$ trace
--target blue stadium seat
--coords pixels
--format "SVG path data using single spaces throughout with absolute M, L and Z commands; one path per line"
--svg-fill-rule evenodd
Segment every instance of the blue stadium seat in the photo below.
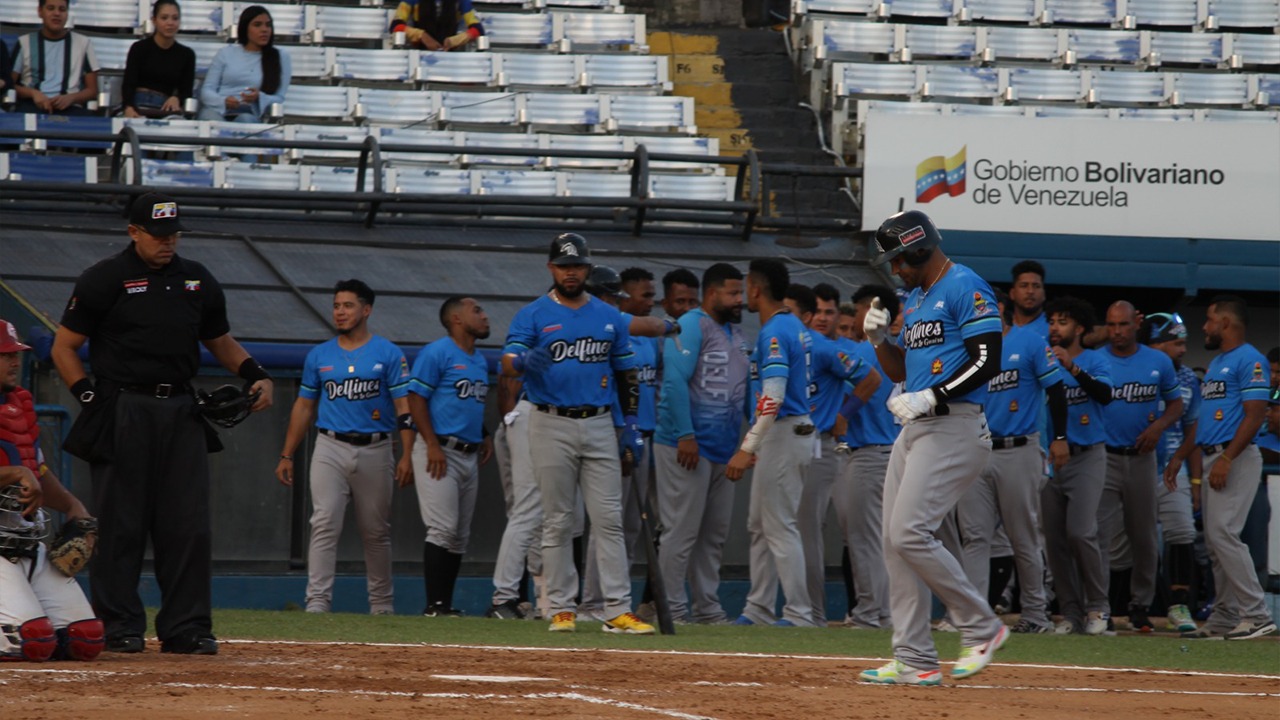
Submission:
M 542 156 L 539 151 L 542 146 L 542 137 L 536 134 L 491 132 L 470 132 L 463 134 L 463 143 L 468 152 L 459 160 L 464 165 L 496 165 L 534 167 L 542 162 Z M 487 147 L 507 149 L 526 149 L 530 151 L 528 155 L 488 155 L 470 150 L 476 147 Z
M 419 194 L 463 195 L 475 194 L 479 188 L 473 181 L 472 171 L 463 169 L 425 168 L 408 168 L 398 167 L 393 170 L 392 175 L 396 192 Z
M 733 194 L 735 187 L 735 178 L 715 175 L 675 174 L 655 174 L 651 176 L 650 193 L 652 197 L 658 198 L 720 202 L 733 200 Z
M 952 98 L 991 99 L 997 95 L 999 86 L 997 71 L 993 68 L 969 67 L 946 65 L 925 66 L 925 85 L 921 86 L 921 96 Z
M 284 102 L 284 114 L 287 118 L 292 117 L 319 119 L 345 119 L 350 117 L 355 107 L 351 89 L 344 87 L 301 85 L 294 84 L 290 86 Z
M 11 179 L 15 174 L 26 182 L 76 183 L 97 183 L 97 158 L 92 156 L 54 155 L 40 155 L 28 153 L 9 153 L 0 155 L 0 178 Z
M 966 0 L 965 5 L 970 14 L 971 20 L 989 22 L 999 22 L 1030 23 L 1036 18 L 1036 0 Z
M 1034 117 L 1043 118 L 1088 119 L 1108 119 L 1111 111 L 1103 108 L 1086 108 L 1070 106 L 1060 106 L 1044 105 L 1033 108 Z
M 42 23 L 38 15 L 37 4 L 28 0 L 0 0 L 0 17 L 5 18 L 5 24 L 32 26 L 38 26 Z
M 1258 90 L 1260 95 L 1264 93 L 1267 95 L 1267 100 L 1266 105 L 1272 107 L 1280 107 L 1280 74 L 1257 74 Z
M 334 52 L 334 76 L 348 80 L 381 81 L 405 83 L 410 81 L 416 73 L 417 51 L 397 49 L 369 49 L 337 48 Z
M 330 77 L 333 73 L 335 60 L 335 49 L 318 46 L 292 45 L 278 45 L 280 51 L 287 54 L 290 59 L 292 76 L 293 80 L 302 79 L 317 79 Z
M 439 119 L 441 123 L 453 127 L 461 125 L 480 125 L 508 127 L 519 122 L 519 112 L 520 98 L 517 93 L 497 92 L 462 92 L 443 91 L 436 93 L 439 103 Z
M 497 47 L 506 46 L 548 48 L 560 40 L 553 13 L 485 13 L 480 16 L 491 46 Z
M 1224 61 L 1223 52 L 1224 36 L 1212 33 L 1190 33 L 1156 32 L 1151 34 L 1151 50 L 1158 53 L 1161 64 L 1204 65 L 1216 66 Z
M 228 24 L 235 25 L 244 9 L 252 5 L 257 4 L 267 8 L 272 18 L 274 35 L 278 37 L 301 37 L 307 34 L 310 29 L 307 24 L 307 14 L 308 4 L 293 4 L 254 2 L 234 2 L 233 11 Z M 186 2 L 182 4 L 185 24 Z
M 228 28 L 237 24 L 239 16 L 227 17 L 226 12 L 226 3 L 216 0 L 181 0 L 181 28 L 183 32 L 226 35 Z M 147 16 L 151 15 L 147 6 Z M 101 0 L 91 0 L 96 3 Z
M 666 56 L 651 55 L 588 54 L 584 60 L 584 67 L 592 87 L 605 90 L 637 91 L 659 93 L 671 89 L 672 84 L 669 80 L 668 61 Z
M 383 158 L 396 165 L 417 164 L 456 164 L 462 147 L 465 143 L 464 134 L 460 132 L 419 128 L 406 129 L 391 127 L 379 127 L 371 130 L 383 145 L 459 146 L 459 152 L 446 153 L 394 152 L 383 150 Z
M 200 121 L 175 118 L 130 118 L 121 119 L 121 126 L 130 126 L 140 135 L 146 137 L 196 138 L 209 137 L 209 125 Z M 186 144 L 168 144 L 161 140 L 146 142 L 141 143 L 141 150 L 149 152 L 179 152 L 192 153 L 199 148 Z
M 619 173 L 585 172 L 564 172 L 564 194 L 573 197 L 584 197 L 625 198 L 631 196 L 631 178 L 629 174 Z
M 719 155 L 719 140 L 712 138 L 666 135 L 668 136 L 641 136 L 633 138 L 633 146 L 644 145 L 650 154 L 660 153 L 707 156 L 708 161 L 707 165 L 693 164 L 685 162 L 650 160 L 651 170 L 711 173 L 719 169 L 716 159 Z
M 1127 7 L 1128 14 L 1134 17 L 1137 23 L 1144 26 L 1181 27 L 1193 27 L 1199 25 L 1204 19 L 1200 13 L 1198 0 L 1128 0 Z
M 991 27 L 986 29 L 986 46 L 993 51 L 997 62 L 1012 60 L 1052 62 L 1060 59 L 1065 49 L 1065 38 L 1060 30 L 1041 28 Z
M 142 175 L 138 184 L 149 186 L 175 187 L 215 188 L 219 186 L 214 162 L 207 162 L 143 159 L 141 163 Z
M 1273 32 L 1280 26 L 1280 0 L 1208 0 L 1208 14 L 1214 17 L 1220 27 L 1243 28 L 1257 28 L 1268 29 Z
M 354 7 L 331 5 L 315 5 L 315 28 L 322 31 L 325 38 L 378 40 L 388 36 L 392 11 L 379 7 Z
M 416 81 L 428 85 L 455 84 L 489 86 L 495 83 L 501 70 L 501 53 L 463 52 L 436 52 L 426 51 L 418 54 L 418 64 L 416 70 Z
M 696 133 L 693 99 L 687 97 L 667 96 L 643 96 L 611 95 L 608 99 L 608 111 L 611 120 L 615 122 L 618 128 L 648 132 L 677 132 L 689 134 Z
M 919 80 L 916 65 L 906 65 L 855 63 L 838 63 L 832 69 L 832 80 L 835 96 L 894 96 L 909 97 L 915 95 L 919 88 Z
M 952 17 L 954 11 L 952 0 L 890 0 L 889 5 L 890 13 L 895 16 L 938 18 Z
M 69 5 L 69 20 L 77 28 L 87 27 L 125 31 L 134 31 L 141 27 L 143 18 L 140 13 L 143 6 L 138 0 L 73 0 Z M 0 14 L 7 21 L 7 15 Z M 184 22 L 186 12 L 184 6 Z
M 221 40 L 207 39 L 201 39 L 197 36 L 185 36 L 179 38 L 179 41 L 191 48 L 196 56 L 196 70 L 198 76 L 203 77 L 207 72 L 215 56 L 227 43 Z
M 1196 114 L 1195 110 L 1178 108 L 1119 108 L 1116 116 L 1121 119 L 1152 120 L 1166 122 L 1194 122 Z
M 895 49 L 895 25 L 891 23 L 881 23 L 820 19 L 811 21 L 810 28 L 811 45 L 816 48 L 822 48 L 826 51 L 820 55 L 818 59 L 865 59 L 864 56 L 892 54 Z
M 1203 110 L 1203 116 L 1206 121 L 1221 122 L 1248 122 L 1253 123 L 1262 122 L 1276 124 L 1280 124 L 1280 112 L 1274 111 L 1259 112 L 1229 109 L 1214 109 Z
M 370 133 L 370 128 L 347 125 L 321 125 L 291 124 L 287 126 L 289 138 L 296 141 L 362 143 Z M 288 152 L 292 160 L 310 160 L 319 158 L 332 159 L 344 158 L 353 159 L 358 157 L 360 153 L 356 150 L 304 149 L 292 149 Z
M 547 140 L 547 149 L 568 151 L 573 150 L 607 151 L 612 152 L 629 152 L 632 138 L 614 135 L 555 134 L 549 134 Z M 589 158 L 548 157 L 547 162 L 548 166 L 554 168 L 604 168 L 621 169 L 627 166 L 628 160 Z
M 323 192 L 372 192 L 375 186 L 372 172 L 366 172 L 363 188 L 357 186 L 358 169 L 354 167 L 344 166 L 314 166 L 309 168 L 307 180 L 311 189 Z
M 1117 0 L 1045 0 L 1045 10 L 1051 22 L 1056 23 L 1112 25 L 1123 18 L 1117 17 Z
M 865 15 L 874 14 L 881 4 L 883 0 L 800 0 L 793 5 L 793 9 L 797 15 L 809 13 L 818 13 L 838 15 Z
M 112 118 L 93 116 L 41 115 L 35 115 L 35 124 L 33 129 L 37 131 L 58 131 L 109 134 L 114 133 L 114 123 Z M 106 141 L 59 140 L 50 139 L 47 145 L 50 149 L 81 149 L 104 150 L 109 149 L 113 143 Z
M 1175 73 L 1174 78 L 1174 91 L 1178 93 L 1181 104 L 1188 105 L 1223 105 L 1244 106 L 1250 102 L 1247 76 L 1238 74 L 1216 73 Z
M 1132 31 L 1073 29 L 1068 31 L 1068 49 L 1075 51 L 1077 62 L 1113 64 L 1137 64 L 1141 59 L 1141 32 Z
M 970 59 L 976 56 L 976 29 L 970 26 L 951 26 L 907 25 L 906 30 L 906 46 L 915 58 L 935 57 L 957 59 Z
M 503 78 L 507 86 L 512 88 L 561 89 L 570 90 L 579 88 L 583 67 L 582 56 L 541 53 L 504 53 L 502 67 Z
M 1167 100 L 1169 92 L 1163 74 L 1115 70 L 1117 71 L 1096 71 L 1091 74 L 1090 86 L 1096 102 L 1105 105 L 1124 105 L 1161 104 Z
M 1014 89 L 1017 100 L 1024 102 L 1030 101 L 1043 102 L 1075 102 L 1083 99 L 1087 91 L 1087 78 L 1080 70 L 1049 69 L 1009 68 L 1008 73 L 1008 86 Z
M 562 17 L 564 37 L 572 43 L 573 49 L 592 48 L 610 50 L 625 50 L 644 53 L 648 52 L 645 17 L 638 14 L 590 13 L 562 13 Z
M 295 191 L 308 189 L 303 179 L 304 166 L 265 164 L 233 161 L 224 163 L 225 186 L 232 188 L 266 190 L 288 190 Z
M 532 126 L 561 126 L 563 130 L 581 126 L 593 131 L 601 123 L 608 96 L 597 94 L 531 93 L 525 95 L 521 121 Z
M 287 126 L 265 123 L 245 123 L 218 121 L 205 123 L 208 128 L 207 135 L 210 139 L 210 144 L 214 154 L 254 156 L 265 155 L 284 155 L 283 149 L 260 147 L 248 148 L 218 147 L 217 141 L 223 139 L 240 139 L 249 138 L 265 140 L 287 140 Z
M 562 194 L 559 182 L 560 178 L 558 173 L 549 171 L 529 170 L 484 169 L 478 171 L 480 187 L 486 195 L 510 195 L 540 197 L 551 197 Z
M 1238 33 L 1231 35 L 1232 45 L 1231 53 L 1239 56 L 1244 66 L 1249 67 L 1262 65 L 1271 66 L 1280 66 L 1280 35 L 1273 34 L 1269 35 Z
M 105 36 L 94 36 L 91 42 L 101 70 L 109 72 L 124 72 L 128 51 L 133 44 L 138 41 L 138 37 L 128 36 L 109 37 Z

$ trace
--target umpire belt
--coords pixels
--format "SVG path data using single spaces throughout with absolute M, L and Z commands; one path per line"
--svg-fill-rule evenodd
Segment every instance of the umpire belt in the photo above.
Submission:
M 467 454 L 474 454 L 481 448 L 481 443 L 469 443 L 452 436 L 442 436 L 438 438 L 440 443 L 444 447 L 449 448 Z
M 1115 446 L 1107 445 L 1105 448 L 1107 453 L 1110 454 L 1124 456 L 1138 456 L 1142 454 L 1136 447 L 1128 446 Z
M 612 408 L 609 406 L 580 406 L 564 407 L 547 404 L 538 404 L 534 406 L 538 411 L 562 417 L 581 420 L 591 418 L 611 412 Z
M 370 434 L 337 432 L 320 427 L 319 432 L 332 438 L 351 445 L 358 446 L 367 446 L 375 442 L 379 442 L 389 438 L 391 434 L 383 432 Z
M 994 450 L 1008 449 L 1026 446 L 1030 443 L 1029 436 L 1022 436 L 998 437 L 992 437 L 992 446 Z
M 162 399 L 167 399 L 173 397 L 181 397 L 189 394 L 191 386 L 185 382 L 177 383 L 139 384 L 118 384 L 120 391 L 136 394 L 147 395 Z

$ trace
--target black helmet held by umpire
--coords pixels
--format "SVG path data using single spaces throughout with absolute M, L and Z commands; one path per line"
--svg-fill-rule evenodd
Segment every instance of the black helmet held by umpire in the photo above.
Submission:
M 622 288 L 622 281 L 618 272 L 609 266 L 594 265 L 589 273 L 585 285 L 586 291 L 597 297 L 606 295 L 621 299 L 631 297 Z
M 878 254 L 872 263 L 877 265 L 890 262 L 894 258 L 901 255 L 909 266 L 918 267 L 926 263 L 932 255 L 934 250 L 941 242 L 941 236 L 931 219 L 923 212 L 916 210 L 908 210 L 894 215 L 885 220 L 875 234 L 875 243 Z
M 575 233 L 563 233 L 552 240 L 549 249 L 549 263 L 556 265 L 591 265 L 590 252 L 585 238 Z
M 243 421 L 250 415 L 253 406 L 257 400 L 259 393 L 250 391 L 252 383 L 247 383 L 242 387 L 228 384 L 216 388 L 213 392 L 197 391 L 197 403 L 200 414 L 211 422 L 225 428 L 231 428 Z

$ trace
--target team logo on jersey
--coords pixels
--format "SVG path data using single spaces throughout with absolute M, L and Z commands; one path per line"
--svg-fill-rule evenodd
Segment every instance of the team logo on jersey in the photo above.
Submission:
M 601 389 L 607 389 L 608 385 L 608 379 L 607 375 L 601 375 Z
M 945 342 L 944 330 L 942 322 L 937 320 L 916 322 L 905 329 L 902 335 L 904 345 L 909 349 L 914 350 L 941 344 Z
M 1112 396 L 1113 400 L 1122 400 L 1127 403 L 1138 404 L 1157 401 L 1157 386 L 1135 382 L 1129 382 L 1113 389 Z
M 1214 421 L 1221 421 L 1224 419 L 1224 415 L 1223 410 L 1219 409 L 1214 412 Z
M 1224 399 L 1227 395 L 1225 381 L 1219 380 L 1207 380 L 1202 385 L 1202 400 L 1211 400 Z
M 377 371 L 381 371 L 384 367 L 383 363 L 379 362 L 373 365 L 372 370 L 376 372 Z
M 371 420 L 377 421 L 381 419 L 381 414 L 379 409 L 374 409 L 371 413 Z
M 185 280 L 184 283 L 184 289 L 190 292 L 199 291 L 201 286 L 201 280 Z
M 402 356 L 399 361 L 400 365 L 400 374 L 401 378 L 407 378 L 410 374 L 410 370 L 406 358 Z
M 1264 382 L 1264 376 L 1262 364 L 1256 362 L 1253 369 L 1252 382 Z
M 1002 371 L 989 381 L 987 389 L 991 392 L 997 392 L 1015 389 L 1019 386 L 1020 374 L 1017 368 Z
M 1155 421 L 1155 414 L 1153 413 L 1149 413 L 1147 419 L 1148 423 L 1151 423 Z
M 147 291 L 149 287 L 149 280 L 145 279 L 130 280 L 124 281 L 123 285 L 127 294 L 134 294 L 143 293 Z
M 548 348 L 552 356 L 554 362 L 561 362 L 566 360 L 575 359 L 582 363 L 593 363 L 608 362 L 612 346 L 612 341 L 595 339 L 588 337 L 577 339 L 571 343 L 564 340 L 558 340 L 550 344 Z
M 1088 414 L 1082 414 L 1080 420 L 1080 425 L 1090 425 L 1090 419 Z
M 482 403 L 485 401 L 489 387 L 486 381 L 480 380 L 461 379 L 455 382 L 454 386 L 458 399 L 464 400 L 469 399 L 474 399 Z
M 940 358 L 936 358 L 932 361 L 930 370 L 933 375 L 941 374 L 943 370 L 943 364 Z
M 846 371 L 850 371 L 853 367 L 853 361 L 844 351 L 838 351 L 838 356 L 839 360 Z
M 1010 362 L 1016 362 L 1020 360 L 1020 353 L 1013 353 L 1008 358 Z
M 945 300 L 938 300 L 933 307 L 934 310 L 941 310 L 945 308 Z
M 1086 393 L 1079 386 L 1070 386 L 1066 388 L 1066 397 L 1068 405 L 1075 405 L 1087 402 L 1089 399 Z
M 768 359 L 780 359 L 782 355 L 777 337 L 771 337 L 769 343 L 769 348 L 767 356 Z
M 329 400 L 334 400 L 340 398 L 355 401 L 377 398 L 381 393 L 381 383 L 380 379 L 347 378 L 341 382 L 330 380 L 325 382 L 324 389 Z
M 657 386 L 657 372 L 654 366 L 646 364 L 638 368 L 638 380 L 641 385 L 650 386 Z
M 1046 362 L 1048 366 L 1053 366 L 1057 364 L 1057 359 L 1053 352 L 1051 347 L 1046 346 L 1045 351 Z
M 991 309 L 987 301 L 980 292 L 975 291 L 973 294 L 973 302 L 974 314 L 977 316 L 982 316 L 991 312 Z
M 1011 413 L 1015 413 L 1019 411 L 1019 406 L 1016 400 L 1012 400 L 1009 405 L 1008 411 Z

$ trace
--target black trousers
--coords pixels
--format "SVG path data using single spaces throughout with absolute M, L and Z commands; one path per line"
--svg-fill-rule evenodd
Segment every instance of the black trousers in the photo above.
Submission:
M 98 554 L 90 566 L 91 603 L 104 624 L 107 637 L 144 636 L 146 629 L 145 609 L 137 591 L 148 539 L 152 542 L 156 578 L 161 592 L 161 607 L 156 619 L 156 633 L 162 642 L 190 632 L 211 636 L 211 543 L 210 488 L 205 427 L 190 396 L 184 394 L 165 399 L 121 391 L 115 412 L 114 459 L 110 464 L 92 464 L 93 501 L 100 526 Z

